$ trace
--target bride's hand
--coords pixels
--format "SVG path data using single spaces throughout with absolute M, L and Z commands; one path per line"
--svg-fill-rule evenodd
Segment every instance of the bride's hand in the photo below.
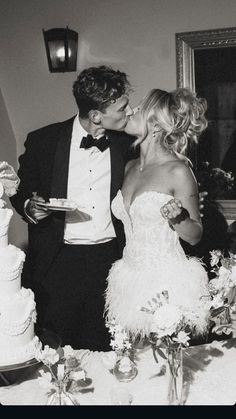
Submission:
M 183 209 L 181 201 L 178 199 L 174 198 L 169 201 L 163 206 L 161 207 L 160 211 L 162 215 L 165 219 L 172 220 L 179 216 L 182 213 Z

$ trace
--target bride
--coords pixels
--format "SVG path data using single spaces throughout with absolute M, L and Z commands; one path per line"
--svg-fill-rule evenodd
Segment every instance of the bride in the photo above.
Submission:
M 140 144 L 140 158 L 133 160 L 127 164 L 123 186 L 112 202 L 112 210 L 115 216 L 123 222 L 126 236 L 126 245 L 121 259 L 114 263 L 107 278 L 106 301 L 106 310 L 107 320 L 115 320 L 134 338 L 138 336 L 145 337 L 150 333 L 151 317 L 149 313 L 140 310 L 140 307 L 147 307 L 148 302 L 158 293 L 167 290 L 169 294 L 169 302 L 179 305 L 195 312 L 192 321 L 197 333 L 203 333 L 206 324 L 205 313 L 200 297 L 208 294 L 207 287 L 208 277 L 200 261 L 196 258 L 187 258 L 179 242 L 179 237 L 191 245 L 198 243 L 202 235 L 202 225 L 199 212 L 197 183 L 191 169 L 191 165 L 184 152 L 195 141 L 208 124 L 205 118 L 206 102 L 187 89 L 181 88 L 169 93 L 158 89 L 151 90 L 134 111 L 126 127 L 126 132 L 137 137 L 135 144 Z

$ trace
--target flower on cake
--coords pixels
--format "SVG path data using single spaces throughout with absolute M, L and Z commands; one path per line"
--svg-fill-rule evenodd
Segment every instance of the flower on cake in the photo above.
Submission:
M 85 387 L 90 386 L 92 379 L 87 378 L 85 370 L 81 367 L 81 361 L 77 358 L 73 349 L 69 344 L 64 347 L 56 350 L 47 345 L 42 349 L 38 350 L 35 356 L 37 360 L 41 361 L 49 370 L 45 372 L 42 368 L 39 372 L 40 374 L 39 381 L 41 386 L 47 389 L 47 394 L 49 398 L 48 404 L 51 404 L 55 394 L 59 405 L 64 404 L 79 404 L 76 399 L 75 394 L 81 391 Z M 90 387 L 90 391 L 94 390 Z
M 3 191 L 0 191 L 2 194 L 0 192 L 0 197 L 4 194 L 2 193 L 5 192 L 8 197 L 14 196 L 16 192 L 20 182 L 19 178 L 15 172 L 14 168 L 6 162 L 4 161 L 0 163 L 0 183 L 2 187 Z

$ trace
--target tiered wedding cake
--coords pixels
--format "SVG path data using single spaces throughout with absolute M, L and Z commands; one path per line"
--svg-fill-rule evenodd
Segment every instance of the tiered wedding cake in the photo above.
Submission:
M 36 320 L 36 306 L 32 290 L 21 287 L 21 274 L 25 257 L 24 252 L 15 246 L 8 243 L 8 231 L 10 222 L 13 212 L 11 209 L 6 208 L 6 203 L 2 198 L 5 190 L 2 172 L 0 175 L 0 366 L 11 365 L 25 362 L 33 358 L 36 350 L 41 344 L 34 332 L 34 324 Z M 0 164 L 0 169 L 12 167 L 4 162 Z M 13 193 L 7 195 L 10 197 Z

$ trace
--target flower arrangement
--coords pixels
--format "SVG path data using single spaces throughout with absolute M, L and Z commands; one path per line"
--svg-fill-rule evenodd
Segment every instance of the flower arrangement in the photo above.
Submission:
M 68 404 L 70 405 L 79 404 L 75 396 L 75 394 L 91 384 L 92 380 L 86 377 L 86 372 L 81 366 L 81 362 L 75 355 L 75 353 L 70 344 L 56 350 L 45 345 L 44 349 L 39 349 L 36 354 L 36 359 L 42 362 L 47 367 L 48 371 L 46 372 L 42 369 L 39 371 L 40 375 L 39 379 L 41 385 L 47 390 L 48 404 L 56 404 L 61 405 Z M 94 389 L 90 388 L 91 392 Z
M 210 252 L 211 260 L 210 260 L 212 271 L 216 276 L 210 281 L 208 286 L 211 299 L 211 303 L 210 320 L 214 325 L 211 331 L 220 334 L 224 333 L 229 335 L 232 331 L 231 316 L 231 311 L 235 309 L 236 299 L 236 255 L 231 253 L 226 258 L 221 250 L 214 250 Z
M 164 346 L 168 350 L 176 349 L 180 346 L 188 346 L 190 329 L 189 324 L 189 310 L 185 310 L 177 305 L 170 304 L 169 301 L 168 291 L 164 291 L 156 294 L 152 301 L 148 301 L 148 307 L 141 307 L 141 310 L 150 313 L 153 317 L 151 325 L 151 333 L 150 335 L 151 343 L 155 344 L 155 348 L 166 360 L 166 357 L 159 348 Z M 157 363 L 159 361 L 154 354 Z
M 116 356 L 116 360 L 113 369 L 113 373 L 119 381 L 131 381 L 137 374 L 137 369 L 135 364 L 132 359 L 132 346 L 129 335 L 121 326 L 122 325 L 115 323 L 117 322 L 113 319 L 106 323 L 106 326 L 109 330 L 111 337 L 110 345 L 115 352 Z
M 227 172 L 219 168 L 211 168 L 210 163 L 206 161 L 202 163 L 202 168 L 197 174 L 197 179 L 199 183 L 199 191 L 208 191 L 208 200 L 213 201 L 219 199 L 225 199 L 225 197 L 229 195 L 233 188 L 234 184 L 234 177 L 231 172 Z
M 110 345 L 112 348 L 116 353 L 123 354 L 131 349 L 131 345 L 130 341 L 129 336 L 125 330 L 121 327 L 121 325 L 116 323 L 114 319 L 110 320 L 112 321 L 106 322 L 106 326 L 111 334 L 111 338 Z
M 159 293 L 147 303 L 147 307 L 140 307 L 141 310 L 151 314 L 153 316 L 150 329 L 150 340 L 152 347 L 154 358 L 158 364 L 158 359 L 157 354 L 166 360 L 169 373 L 169 377 L 168 400 L 169 404 L 182 404 L 183 369 L 182 348 L 189 346 L 190 334 L 195 328 L 198 321 L 198 310 L 190 309 L 170 303 L 168 291 L 164 290 L 163 292 Z M 200 309 L 204 311 L 204 327 L 202 324 L 203 331 L 207 327 L 208 321 L 208 316 L 209 308 L 207 303 L 203 303 Z

